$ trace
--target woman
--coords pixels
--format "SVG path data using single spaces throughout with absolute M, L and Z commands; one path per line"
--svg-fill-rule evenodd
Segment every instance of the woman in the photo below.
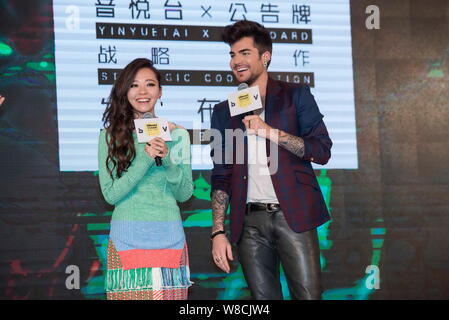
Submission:
M 110 239 L 108 244 L 107 257 L 106 293 L 108 299 L 187 299 L 187 290 L 190 285 L 187 247 L 179 209 L 175 201 L 184 202 L 191 197 L 193 190 L 192 174 L 190 160 L 190 139 L 186 130 L 170 123 L 172 141 L 166 142 L 158 137 L 145 144 L 138 143 L 133 120 L 142 117 L 144 113 L 150 112 L 154 114 L 155 104 L 161 97 L 160 74 L 149 59 L 139 58 L 128 64 L 120 74 L 111 92 L 108 105 L 103 116 L 105 129 L 101 131 L 99 139 L 99 176 L 101 189 L 106 201 L 115 206 L 111 221 Z M 155 160 L 156 155 L 162 158 L 162 166 L 156 166 Z

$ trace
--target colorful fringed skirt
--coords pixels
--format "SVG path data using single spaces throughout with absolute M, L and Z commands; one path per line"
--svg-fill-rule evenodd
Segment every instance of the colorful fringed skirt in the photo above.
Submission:
M 107 251 L 107 271 L 105 287 L 108 300 L 187 300 L 188 288 L 191 287 L 187 245 L 185 245 L 182 253 L 180 267 L 176 268 L 152 267 L 154 268 L 140 268 L 124 270 L 121 263 L 120 258 L 113 243 L 109 240 Z

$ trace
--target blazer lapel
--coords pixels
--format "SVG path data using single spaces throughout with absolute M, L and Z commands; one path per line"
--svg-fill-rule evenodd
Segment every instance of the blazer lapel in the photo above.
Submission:
M 279 112 L 276 112 L 276 108 L 280 106 L 280 99 L 279 92 L 281 91 L 281 87 L 279 85 L 274 79 L 268 78 L 268 80 L 265 101 L 265 122 L 269 125 L 275 124 L 279 123 L 277 118 L 279 117 Z
M 244 116 L 242 115 L 236 115 L 238 116 L 231 117 L 231 126 L 233 130 L 240 129 L 243 131 L 244 135 L 244 164 L 245 169 L 241 166 L 235 166 L 236 168 L 240 168 L 246 170 L 240 174 L 242 177 L 247 174 L 247 165 L 246 167 L 248 160 L 248 144 L 247 140 L 246 129 L 244 124 L 242 120 L 243 120 Z M 233 144 L 234 160 L 236 156 L 237 158 L 237 153 L 239 153 L 240 152 L 236 150 L 236 144 Z
M 275 128 L 279 128 L 280 118 L 279 120 L 280 113 L 278 109 L 281 105 L 281 99 L 279 94 L 281 90 L 281 88 L 277 82 L 270 78 L 268 80 L 265 101 L 265 122 L 269 125 Z M 270 145 L 271 141 L 268 139 L 266 139 L 266 149 L 267 157 L 270 157 Z M 275 147 L 273 142 L 271 147 Z

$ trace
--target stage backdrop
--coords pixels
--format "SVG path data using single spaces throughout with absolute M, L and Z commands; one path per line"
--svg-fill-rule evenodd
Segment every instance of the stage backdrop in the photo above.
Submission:
M 448 85 L 449 59 L 449 6 L 444 0 L 427 2 L 410 0 L 390 1 L 309 0 L 305 1 L 195 1 L 95 0 L 79 2 L 56 0 L 52 1 L 0 1 L 0 93 L 8 99 L 0 109 L 0 299 L 103 299 L 106 246 L 112 209 L 104 201 L 99 189 L 97 171 L 97 141 L 106 99 L 116 76 L 127 63 L 138 56 L 152 59 L 163 75 L 164 107 L 158 107 L 157 115 L 185 125 L 191 133 L 195 188 L 193 198 L 181 206 L 189 247 L 193 286 L 190 291 L 190 299 L 248 299 L 250 295 L 237 260 L 230 274 L 221 273 L 211 262 L 209 236 L 211 227 L 209 146 L 200 140 L 201 132 L 209 128 L 212 106 L 237 89 L 229 66 L 229 47 L 220 41 L 220 32 L 225 25 L 244 19 L 256 20 L 268 28 L 274 42 L 273 59 L 269 70 L 273 79 L 310 84 L 334 143 L 332 159 L 326 166 L 314 166 L 322 192 L 333 219 L 319 228 L 324 299 L 449 298 L 449 279 L 447 275 L 449 240 L 449 178 L 447 129 L 449 125 Z M 380 10 L 380 29 L 367 29 L 376 11 L 366 10 L 373 3 Z M 79 286 L 73 280 L 79 269 Z M 284 280 L 284 294 L 289 299 Z

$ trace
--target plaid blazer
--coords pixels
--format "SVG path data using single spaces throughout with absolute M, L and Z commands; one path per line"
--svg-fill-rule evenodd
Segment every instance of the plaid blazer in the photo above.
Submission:
M 272 127 L 279 129 L 293 135 L 302 137 L 305 145 L 305 154 L 302 159 L 267 139 L 267 155 L 270 162 L 270 148 L 277 148 L 277 170 L 270 173 L 276 196 L 290 228 L 296 232 L 302 232 L 316 228 L 330 219 L 328 212 L 313 169 L 310 163 L 326 164 L 331 156 L 332 143 L 314 98 L 308 86 L 288 83 L 269 79 L 267 85 L 265 109 L 265 122 Z M 230 118 L 227 100 L 215 105 L 211 120 L 211 128 L 218 130 L 221 134 L 222 139 L 212 136 L 211 141 L 211 155 L 214 165 L 211 178 L 211 192 L 218 189 L 225 191 L 230 197 L 230 210 L 231 242 L 237 242 L 242 232 L 246 207 L 248 179 L 247 152 L 247 140 L 245 136 L 243 147 L 231 139 L 223 139 L 226 135 L 225 129 L 230 129 L 234 132 L 239 129 L 246 131 L 242 121 L 243 115 Z M 217 155 L 220 155 L 222 161 L 217 161 Z M 240 156 L 244 161 L 236 161 Z

